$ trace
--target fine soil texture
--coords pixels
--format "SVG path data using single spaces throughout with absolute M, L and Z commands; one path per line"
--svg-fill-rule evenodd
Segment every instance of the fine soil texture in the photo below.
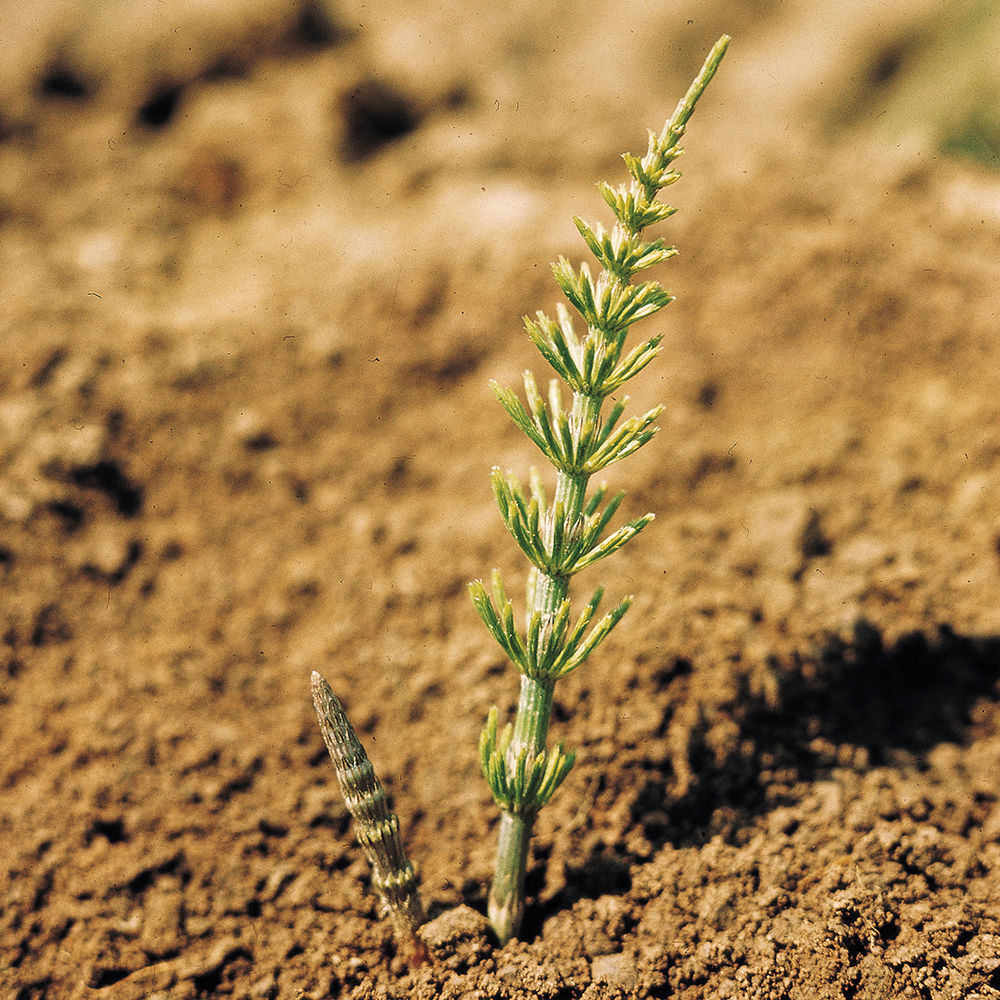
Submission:
M 949 145 L 941 96 L 924 122 L 915 77 L 945 34 L 957 68 L 997 67 L 995 43 L 979 50 L 929 2 L 456 3 L 452 1 L 4 3 L 0 111 L 0 581 L 0 994 L 13 1000 L 195 1000 L 199 998 L 577 1000 L 998 1000 L 1000 980 L 1000 183 L 974 100 L 990 96 L 989 72 L 953 93 L 966 102 Z M 634 606 L 593 658 L 558 686 L 552 733 L 578 761 L 537 824 L 522 935 L 501 949 L 484 921 L 499 816 L 478 768 L 477 738 L 491 704 L 509 719 L 519 679 L 475 614 L 466 585 L 499 567 L 518 596 L 526 569 L 489 492 L 493 464 L 522 475 L 545 461 L 498 406 L 488 380 L 517 386 L 524 368 L 549 377 L 520 320 L 559 301 L 549 261 L 588 256 L 571 216 L 610 222 L 595 182 L 624 180 L 621 152 L 643 153 L 722 32 L 734 43 L 690 124 L 664 237 L 681 251 L 654 274 L 678 298 L 634 335 L 664 334 L 662 355 L 630 385 L 633 412 L 664 403 L 659 436 L 608 474 L 627 494 L 620 515 L 657 517 L 628 547 L 574 580 L 578 603 L 603 583 L 610 601 L 634 593 Z M 311 670 L 321 670 L 344 702 L 393 800 L 432 917 L 422 930 L 432 961 L 412 968 L 382 918 L 309 701 Z

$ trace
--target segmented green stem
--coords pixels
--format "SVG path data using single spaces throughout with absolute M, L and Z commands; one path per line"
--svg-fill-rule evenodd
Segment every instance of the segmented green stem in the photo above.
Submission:
M 518 706 L 514 722 L 498 732 L 497 709 L 492 709 L 480 739 L 481 768 L 502 812 L 495 873 L 488 904 L 490 919 L 502 944 L 518 933 L 523 918 L 525 875 L 534 820 L 571 768 L 574 758 L 560 746 L 549 752 L 547 740 L 555 681 L 578 667 L 619 621 L 632 599 L 626 598 L 587 632 L 602 596 L 600 587 L 570 630 L 569 577 L 628 543 L 654 517 L 651 513 L 602 537 L 621 500 L 621 493 L 603 506 L 605 487 L 587 499 L 588 480 L 595 472 L 637 450 L 652 438 L 659 409 L 621 421 L 627 399 L 615 402 L 602 425 L 602 402 L 656 357 L 661 339 L 657 336 L 624 353 L 628 327 L 667 305 L 672 298 L 657 282 L 632 283 L 634 273 L 670 258 L 676 251 L 659 240 L 643 241 L 645 228 L 670 216 L 674 209 L 656 201 L 659 191 L 680 177 L 670 166 L 681 152 L 679 143 L 696 103 L 720 64 L 730 39 L 721 38 L 659 136 L 651 132 L 645 157 L 624 156 L 631 183 L 614 188 L 603 183 L 598 187 L 617 219 L 610 233 L 577 217 L 576 226 L 602 268 L 595 281 L 585 263 L 577 270 L 563 257 L 552 266 L 558 285 L 588 326 L 579 338 L 565 307 L 560 307 L 555 322 L 543 313 L 525 321 L 527 332 L 547 362 L 573 391 L 572 408 L 566 412 L 555 380 L 546 403 L 530 373 L 524 375 L 526 406 L 511 389 L 494 385 L 499 400 L 513 420 L 557 469 L 556 487 L 551 506 L 535 473 L 527 494 L 513 475 L 493 470 L 493 489 L 505 525 L 533 566 L 524 636 L 515 627 L 512 606 L 495 571 L 492 596 L 480 580 L 471 585 L 472 598 L 483 622 L 522 673 Z
M 340 702 L 325 679 L 314 670 L 311 676 L 312 696 L 324 741 L 333 762 L 345 803 L 355 822 L 355 834 L 372 868 L 372 884 L 392 922 L 398 942 L 411 951 L 417 964 L 426 960 L 426 948 L 416 932 L 425 919 L 415 871 L 406 854 L 401 838 L 398 818 L 390 808 L 385 791 Z
M 520 812 L 502 810 L 495 871 L 488 903 L 488 916 L 501 943 L 518 934 L 524 915 L 524 886 L 531 836 L 538 807 Z M 519 699 L 507 761 L 515 761 L 522 752 L 530 762 L 545 754 L 551 711 L 555 678 L 522 675 Z M 589 475 L 585 473 L 570 474 L 560 470 L 558 474 L 554 502 L 544 529 L 546 544 L 552 544 L 556 506 L 561 502 L 567 523 L 574 525 L 580 522 Z M 534 582 L 534 602 L 528 613 L 529 621 L 533 612 L 540 612 L 543 630 L 551 628 L 557 613 L 567 596 L 570 577 L 552 575 L 539 571 Z M 580 426 L 587 419 L 598 420 L 602 399 L 575 392 L 571 423 Z

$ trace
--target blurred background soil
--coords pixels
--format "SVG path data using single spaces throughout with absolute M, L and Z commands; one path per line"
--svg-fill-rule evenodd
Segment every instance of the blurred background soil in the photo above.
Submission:
M 1000 326 L 999 21 L 993 4 L 772 2 L 512 4 L 297 0 L 4 2 L 0 77 L 0 581 L 0 992 L 17 1000 L 379 997 L 994 1000 L 1000 996 Z M 667 237 L 681 252 L 658 276 L 678 299 L 653 322 L 666 334 L 664 355 L 633 384 L 634 407 L 665 403 L 660 436 L 611 477 L 629 490 L 626 513 L 658 515 L 640 539 L 580 581 L 637 596 L 632 611 L 591 661 L 559 687 L 553 735 L 578 752 L 578 764 L 538 824 L 525 938 L 498 950 L 482 922 L 497 816 L 475 762 L 478 731 L 491 704 L 513 709 L 518 680 L 474 615 L 465 585 L 499 565 L 513 587 L 524 574 L 488 491 L 493 463 L 524 473 L 539 457 L 505 417 L 487 383 L 544 371 L 519 318 L 557 301 L 548 261 L 585 255 L 571 215 L 608 220 L 594 182 L 622 179 L 621 151 L 643 152 L 722 31 L 734 44 L 691 123 Z M 426 929 L 435 964 L 409 971 L 378 914 L 308 699 L 310 670 L 323 670 L 347 705 L 395 801 L 435 919 Z

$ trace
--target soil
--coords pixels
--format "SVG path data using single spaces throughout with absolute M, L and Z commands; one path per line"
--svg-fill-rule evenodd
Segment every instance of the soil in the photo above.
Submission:
M 0 573 L 3 589 L 0 677 L 0 993 L 13 998 L 479 998 L 743 1000 L 1000 999 L 1000 332 L 1000 174 L 937 154 L 919 134 L 890 141 L 870 133 L 900 40 L 928 30 L 930 3 L 685 4 L 391 3 L 83 3 L 6 5 L 0 96 L 0 263 L 4 276 L 0 382 Z M 636 409 L 664 402 L 660 436 L 609 477 L 629 491 L 623 512 L 658 518 L 626 551 L 582 574 L 579 586 L 637 595 L 631 612 L 588 664 L 558 686 L 553 736 L 577 752 L 577 766 L 538 821 L 523 938 L 499 949 L 482 918 L 498 817 L 476 764 L 477 735 L 491 704 L 513 709 L 518 679 L 474 614 L 465 585 L 499 565 L 514 590 L 525 574 L 489 494 L 493 463 L 524 473 L 539 457 L 499 408 L 487 383 L 545 371 L 519 319 L 558 300 L 547 261 L 585 256 L 571 215 L 606 218 L 595 181 L 622 179 L 621 151 L 642 152 L 723 30 L 735 41 L 691 124 L 668 237 L 682 252 L 660 270 L 677 301 L 653 321 L 665 335 L 663 356 L 631 385 Z M 322 670 L 346 704 L 393 798 L 434 919 L 423 930 L 434 961 L 411 970 L 378 910 L 309 702 L 310 670 Z

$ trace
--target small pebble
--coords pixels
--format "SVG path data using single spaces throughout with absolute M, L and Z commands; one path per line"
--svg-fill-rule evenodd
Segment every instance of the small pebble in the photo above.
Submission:
M 633 958 L 623 953 L 598 956 L 591 961 L 591 972 L 594 982 L 602 982 L 632 988 L 637 984 L 638 978 L 636 967 Z

